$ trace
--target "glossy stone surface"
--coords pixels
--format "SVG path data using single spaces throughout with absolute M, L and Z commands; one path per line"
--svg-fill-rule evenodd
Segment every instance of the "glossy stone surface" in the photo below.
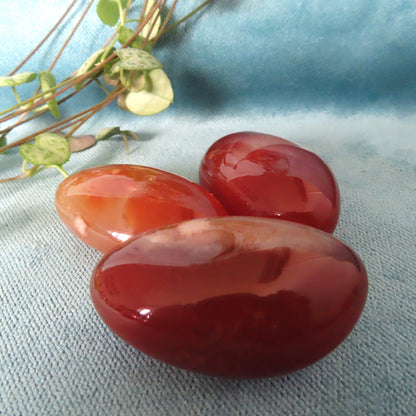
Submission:
M 149 355 L 170 364 L 189 370 L 217 376 L 242 378 L 275 376 L 300 369 L 322 358 L 343 341 L 354 327 L 363 309 L 367 293 L 366 271 L 360 259 L 352 250 L 330 235 L 313 228 L 282 220 L 248 217 L 218 217 L 189 221 L 147 232 L 132 239 L 104 257 L 95 270 L 91 279 L 91 296 L 96 309 L 106 324 L 125 341 Z
M 278 218 L 309 225 L 327 232 L 333 232 L 337 224 L 340 210 L 340 197 L 336 181 L 328 166 L 315 154 L 279 137 L 260 133 L 241 132 L 226 136 L 214 143 L 205 154 L 200 167 L 200 184 L 214 194 L 227 210 L 230 215 L 245 215 Z
M 78 172 L 63 181 L 57 189 L 55 202 L 57 210 L 62 220 L 72 232 L 89 245 L 103 252 L 108 251 L 132 236 L 156 227 L 196 218 L 228 215 L 220 203 L 208 192 L 198 185 L 176 175 L 152 168 L 133 165 L 107 165 Z

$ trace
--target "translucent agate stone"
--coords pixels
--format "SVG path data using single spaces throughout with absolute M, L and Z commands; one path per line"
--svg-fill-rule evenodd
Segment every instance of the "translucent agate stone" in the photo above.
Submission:
M 368 284 L 365 268 L 356 253 L 331 235 L 310 227 L 282 220 L 248 217 L 218 217 L 188 221 L 150 231 L 135 237 L 103 257 L 92 275 L 90 288 L 93 304 L 104 322 L 125 341 L 145 353 L 166 363 L 188 370 L 216 376 L 244 378 L 276 376 L 304 368 L 327 355 L 345 339 L 357 322 L 365 304 Z
M 107 165 L 81 171 L 72 175 L 61 183 L 57 190 L 55 202 L 57 210 L 62 220 L 71 231 L 87 244 L 100 251 L 106 252 L 135 235 L 153 228 L 195 218 L 210 217 L 227 214 L 221 204 L 208 192 L 200 186 L 174 174 L 148 167 L 132 165 Z
M 200 166 L 200 184 L 215 195 L 231 215 L 243 215 L 278 218 L 309 225 L 327 232 L 333 232 L 337 225 L 340 209 L 340 198 L 337 183 L 329 167 L 315 154 L 279 137 L 260 133 L 248 132 L 241 132 L 226 136 L 214 143 L 206 153 Z

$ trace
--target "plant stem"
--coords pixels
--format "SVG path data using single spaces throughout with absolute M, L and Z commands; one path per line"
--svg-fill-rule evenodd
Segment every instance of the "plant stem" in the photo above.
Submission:
M 92 4 L 94 0 L 91 0 L 84 11 L 80 18 L 63 45 L 54 59 L 50 66 L 48 70 L 51 71 L 65 49 L 81 23 Z M 19 124 L 34 107 L 31 106 L 27 111 L 21 114 L 16 124 Z M 21 105 L 21 101 L 14 86 L 12 88 L 15 96 L 18 103 Z M 40 90 L 40 86 L 39 85 L 34 94 L 34 95 L 38 94 Z M 57 26 L 60 23 L 61 19 L 53 29 L 47 36 L 49 36 Z M 71 9 L 76 0 L 75 0 L 67 10 L 67 13 Z M 47 111 L 47 110 L 43 111 L 35 117 L 29 118 L 32 119 Z M 62 18 L 63 19 L 66 14 L 64 14 Z M 36 48 L 33 52 L 34 53 L 36 52 Z
M 105 93 L 106 95 L 110 95 L 110 93 L 100 80 L 98 78 L 94 78 L 94 80 L 100 87 Z
M 103 101 L 81 112 L 62 121 L 56 123 L 48 127 L 36 132 L 10 144 L 0 148 L 0 152 L 19 146 L 22 144 L 32 141 L 37 135 L 53 130 L 60 128 L 64 125 L 73 120 L 77 119 L 82 116 L 90 112 L 94 112 L 94 114 L 99 110 L 104 107 L 115 99 L 121 94 L 127 90 L 127 88 L 121 88 L 123 89 L 113 91 L 110 96 L 106 97 Z
M 177 3 L 177 0 L 174 0 L 174 1 L 162 25 L 153 41 L 156 43 L 160 37 L 164 32 L 164 30 L 172 15 Z
M 138 24 L 139 26 L 142 22 L 145 16 L 147 7 L 148 5 L 148 0 L 145 0 L 144 3 L 143 7 L 142 7 L 140 15 L 138 20 Z
M 22 168 L 23 174 L 13 177 L 10 178 L 0 179 L 0 183 L 4 183 L 8 182 L 22 179 L 28 177 L 32 176 L 39 167 L 39 165 L 35 165 L 31 168 L 27 170 L 26 169 L 27 161 L 25 160 L 23 160 Z
M 116 0 L 116 2 L 118 6 L 120 18 L 120 24 L 123 25 L 125 24 L 125 15 L 123 11 L 123 6 L 122 8 L 121 0 Z
M 39 94 L 35 95 L 30 99 L 22 101 L 21 105 L 16 105 L 1 113 L 0 115 L 6 114 L 12 110 L 20 107 L 25 104 L 30 103 L 34 100 L 36 101 L 29 109 L 18 110 L 0 119 L 0 123 L 7 121 L 21 114 L 34 109 L 44 104 L 48 101 L 56 97 L 71 88 L 91 75 L 101 71 L 105 64 L 111 61 L 116 55 L 112 54 L 105 60 L 89 71 L 82 75 L 68 80 L 61 83 L 51 88 L 46 90 Z M 48 94 L 48 97 L 46 98 L 43 97 Z M 36 100 L 39 98 L 39 101 Z
M 139 34 L 152 18 L 155 12 L 159 9 L 160 14 L 163 6 L 161 8 L 162 2 L 163 4 L 167 1 L 160 0 L 156 1 L 147 13 L 146 11 L 148 3 L 148 0 L 145 0 L 144 6 L 143 6 L 140 18 L 139 17 L 139 22 L 137 26 L 136 31 L 133 35 L 122 47 L 123 48 L 128 47 Z M 143 42 L 142 48 L 143 50 L 148 39 Z M 149 30 L 149 35 L 151 32 Z
M 73 29 L 63 45 L 55 58 L 51 64 L 49 68 L 49 71 L 51 71 L 60 57 L 63 52 L 75 33 L 81 23 L 85 17 L 85 16 L 94 2 L 94 0 L 90 0 L 90 1 Z
M 63 165 L 53 165 L 49 167 L 54 167 L 61 173 L 64 178 L 68 178 L 70 176 L 62 166 Z
M 74 133 L 94 115 L 103 108 L 103 106 L 98 108 L 94 111 L 92 111 L 88 114 L 83 117 L 79 120 L 77 122 L 66 135 L 67 138 L 71 137 L 73 134 Z
M 160 35 L 164 35 L 177 27 L 185 21 L 191 17 L 196 13 L 209 4 L 212 0 L 206 0 L 196 8 L 188 14 L 170 26 L 162 32 L 161 33 Z
M 27 171 L 27 172 L 17 176 L 9 178 L 1 179 L 0 178 L 0 183 L 4 183 L 13 181 L 22 179 L 27 177 L 31 175 L 30 171 Z
M 83 125 L 93 116 L 99 111 L 115 99 L 123 92 L 127 89 L 124 88 L 119 91 L 118 91 L 112 96 L 111 100 L 104 102 L 104 101 L 99 104 L 101 105 L 97 105 L 95 109 L 93 109 L 88 113 L 84 116 L 78 120 L 73 120 L 73 122 L 68 123 L 68 125 L 61 129 L 69 128 L 72 124 L 74 124 L 72 128 L 66 135 L 67 138 L 69 138 Z
M 158 3 L 159 5 L 157 9 L 156 10 L 156 16 L 154 11 L 151 15 L 151 17 L 152 23 L 148 31 L 148 35 L 146 37 L 143 42 L 142 49 L 144 49 L 147 43 L 150 39 L 150 36 L 152 32 L 157 20 L 166 4 L 166 0 L 162 0 L 164 1 Z M 171 8 L 172 12 L 175 5 L 175 3 Z
M 20 105 L 21 101 L 21 100 L 19 96 L 15 86 L 13 86 L 11 87 L 16 100 Z
M 38 50 L 56 29 L 67 15 L 70 11 L 76 2 L 78 0 L 73 0 L 72 2 L 57 22 L 52 28 L 45 36 L 35 47 L 19 65 L 13 70 L 9 73 L 9 76 L 11 76 L 17 72 Z
M 120 134 L 122 135 L 125 145 L 127 155 L 128 154 L 130 153 L 129 149 L 129 145 L 128 140 L 126 133 L 122 131 Z
M 113 34 L 114 38 L 109 42 L 107 43 L 109 44 L 104 47 L 106 48 L 105 50 L 101 57 L 101 62 L 105 60 L 116 42 L 117 42 L 117 37 L 116 37 L 118 33 L 118 28 L 117 31 Z
M 41 106 L 50 100 L 63 93 L 85 79 L 90 78 L 83 88 L 94 80 L 89 77 L 99 74 L 107 63 L 116 58 L 116 54 L 113 53 L 89 71 L 79 76 L 71 76 L 59 84 L 16 105 L 0 113 L 0 124 L 21 115 L 25 116 L 30 111 Z M 110 93 L 98 80 L 96 80 L 108 95 L 103 101 L 75 115 L 54 124 L 49 127 L 32 134 L 10 144 L 0 148 L 0 152 L 30 141 L 39 134 L 49 131 L 53 131 L 59 128 L 63 129 L 73 126 L 69 134 L 71 134 L 78 129 L 91 117 L 128 89 L 126 87 L 118 89 L 118 87 Z M 166 0 L 157 0 L 146 13 L 146 8 L 149 0 L 145 0 L 135 33 L 120 48 L 125 48 L 129 46 L 140 33 L 152 18 L 153 19 L 149 34 L 162 10 L 166 4 Z M 174 0 L 170 7 L 166 19 L 152 42 L 154 45 L 162 35 L 177 27 L 211 2 L 213 0 L 206 0 L 180 20 L 167 28 L 166 27 L 169 20 L 178 1 Z M 57 56 L 52 63 L 50 68 L 52 68 L 69 42 L 76 30 L 88 11 L 94 0 L 90 0 L 90 2 Z M 25 120 L 19 119 L 17 123 L 1 131 L 0 133 L 8 133 L 14 128 L 41 115 L 44 111 L 38 114 Z M 118 32 L 116 30 L 105 46 L 111 44 L 109 51 L 110 51 Z M 125 12 L 120 14 L 124 19 L 122 22 L 126 22 L 127 12 L 133 0 L 129 0 Z M 64 101 L 80 91 L 77 90 L 63 99 L 59 103 Z M 20 108 L 26 104 L 30 104 L 29 108 Z M 76 0 L 74 0 L 70 7 L 74 4 Z M 121 5 L 120 0 L 116 2 Z M 66 16 L 64 14 L 60 21 Z M 147 38 L 144 43 L 150 40 Z M 49 94 L 47 98 L 44 97 Z M 69 12 L 70 8 L 66 11 Z
M 0 116 L 4 115 L 12 111 L 17 109 L 23 105 L 31 103 L 39 98 L 41 99 L 35 103 L 28 109 L 18 110 L 0 119 L 0 124 L 28 111 L 30 111 L 44 104 L 75 85 L 94 74 L 96 74 L 101 71 L 104 66 L 114 58 L 117 56 L 113 53 L 99 64 L 84 74 L 77 77 L 68 79 L 57 85 L 40 93 L 35 95 L 31 98 L 21 102 L 23 103 L 11 107 L 3 112 L 0 112 Z M 156 9 L 162 2 L 162 0 L 160 0 L 156 3 L 155 3 L 149 12 L 138 26 L 135 33 L 131 37 L 121 48 L 125 48 L 129 46 L 148 22 L 151 18 Z M 45 99 L 45 94 L 53 93 Z
M 94 0 L 91 0 L 73 29 L 68 37 L 55 57 L 48 69 L 50 71 L 52 70 L 60 57 L 75 33 L 85 16 L 92 4 Z M 36 90 L 34 94 L 35 95 L 39 94 L 40 89 L 40 85 Z M 28 113 L 21 115 L 24 117 Z M 46 95 L 44 92 L 44 97 L 46 97 Z
M 41 115 L 49 111 L 49 109 L 46 109 L 30 117 L 23 120 L 23 116 L 26 114 L 22 114 L 17 122 L 11 126 L 2 130 L 0 130 L 0 134 L 6 134 L 17 127 L 35 119 Z M 92 82 L 94 82 L 92 78 L 85 83 L 81 89 L 76 90 L 69 94 L 65 97 L 58 101 L 58 105 L 59 105 L 71 98 L 75 95 L 79 93 L 82 89 L 86 87 Z
M 0 116 L 5 116 L 0 119 L 0 123 L 4 122 L 17 116 L 23 113 L 30 111 L 35 108 L 46 103 L 50 99 L 54 98 L 62 92 L 66 91 L 66 90 L 75 85 L 80 81 L 88 77 L 88 73 L 89 74 L 93 72 L 91 71 L 85 74 L 86 76 L 82 76 L 75 78 L 71 78 L 61 83 L 38 94 L 33 95 L 32 97 L 28 99 L 23 101 L 19 104 L 13 106 L 2 112 L 0 112 Z M 19 110 L 16 110 L 24 105 L 28 104 L 33 103 L 33 106 L 27 109 Z M 70 84 L 70 86 L 60 92 L 56 90 L 64 87 Z M 40 100 L 46 95 L 52 93 L 54 93 L 46 99 Z M 14 109 L 15 111 L 13 113 L 11 113 Z M 8 116 L 4 115 L 10 113 Z
M 79 125 L 77 125 L 77 128 L 72 131 L 71 130 L 71 135 L 74 132 L 85 123 L 85 122 L 99 111 L 116 99 L 122 94 L 128 90 L 127 86 L 119 89 L 112 93 L 111 94 L 108 99 L 103 101 L 93 109 L 92 109 L 91 113 L 86 115 L 81 121 Z

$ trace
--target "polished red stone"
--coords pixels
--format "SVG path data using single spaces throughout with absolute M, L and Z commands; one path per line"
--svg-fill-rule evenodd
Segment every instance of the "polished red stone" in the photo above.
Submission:
M 262 377 L 279 375 L 303 368 L 322 358 L 340 344 L 354 327 L 363 309 L 367 293 L 366 271 L 359 257 L 348 247 L 330 235 L 314 228 L 282 220 L 248 217 L 218 217 L 189 221 L 151 231 L 135 237 L 104 257 L 95 270 L 91 279 L 91 296 L 96 309 L 104 321 L 113 331 L 130 344 L 151 356 L 170 364 L 189 370 L 217 376 L 232 377 Z
M 245 215 L 278 218 L 309 225 L 327 232 L 333 232 L 337 224 L 340 208 L 340 198 L 337 184 L 333 175 L 329 168 L 317 155 L 281 138 L 265 134 L 249 132 L 241 132 L 226 136 L 214 143 L 205 154 L 200 167 L 200 184 L 214 194 L 227 210 L 230 215 Z
M 56 192 L 56 208 L 62 220 L 72 232 L 89 245 L 103 252 L 108 251 L 132 236 L 156 227 L 196 218 L 228 215 L 220 203 L 208 192 L 198 185 L 176 175 L 152 168 L 133 165 L 107 165 L 78 172 L 62 182 Z

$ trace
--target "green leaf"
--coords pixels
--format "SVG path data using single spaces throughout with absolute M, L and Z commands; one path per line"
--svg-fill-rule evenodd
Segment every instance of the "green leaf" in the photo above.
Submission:
M 121 131 L 119 127 L 112 127 L 108 128 L 105 128 L 99 131 L 95 136 L 97 141 L 106 140 L 113 136 L 121 134 Z
M 104 24 L 111 26 L 115 26 L 119 20 L 120 16 L 120 12 L 118 4 L 116 0 L 99 0 L 97 4 L 97 12 L 98 16 Z M 128 0 L 121 0 L 121 4 L 123 9 L 127 6 Z
M 39 74 L 39 79 L 42 91 L 48 90 L 56 86 L 56 81 L 54 75 L 49 71 L 41 71 Z M 47 105 L 51 113 L 55 118 L 60 119 L 60 112 L 58 107 L 58 103 L 56 97 L 47 101 Z M 45 94 L 45 99 L 47 99 L 54 93 L 52 92 Z
M 144 74 L 140 72 L 133 72 L 132 81 L 130 84 L 129 88 L 129 92 L 138 92 L 149 86 L 149 81 L 151 84 L 151 80 L 148 81 L 149 77 L 147 72 Z
M 117 74 L 117 78 L 123 85 L 128 87 L 129 91 L 136 91 L 134 92 L 140 91 L 144 88 L 146 84 L 143 75 L 143 71 L 130 71 L 119 68 L 119 73 Z M 113 77 L 115 76 L 115 72 L 112 76 Z
M 35 144 L 30 144 L 26 143 L 20 146 L 20 154 L 25 160 L 35 165 L 51 166 L 56 165 L 60 166 L 69 160 L 70 156 L 70 149 L 69 144 L 65 137 L 57 134 L 49 133 L 44 133 L 35 137 Z
M 76 71 L 76 76 L 78 76 L 82 75 L 86 73 L 94 67 L 99 58 L 102 54 L 104 51 L 104 49 L 100 49 L 96 51 L 82 64 L 82 66 Z
M 120 26 L 119 31 L 118 39 L 121 44 L 123 45 L 134 35 L 135 31 L 129 28 L 124 26 Z M 129 47 L 136 49 L 142 49 L 144 44 L 145 38 L 139 35 L 137 35 L 134 40 L 130 43 Z M 147 41 L 145 45 L 144 50 L 150 53 L 152 46 L 151 42 Z
M 120 62 L 118 62 L 118 66 L 123 69 L 130 70 L 137 70 L 142 71 L 151 70 L 159 68 L 162 68 L 162 64 L 156 58 L 146 51 L 132 48 L 124 48 L 118 50 L 115 52 L 120 59 Z
M 142 116 L 154 115 L 166 109 L 173 101 L 174 93 L 169 79 L 162 69 L 155 69 L 147 74 L 150 82 L 149 85 L 150 90 L 145 87 L 144 89 L 138 92 L 130 92 L 126 95 L 123 103 L 128 110 L 134 114 Z
M 9 86 L 11 86 L 10 87 L 32 82 L 35 78 L 36 78 L 37 74 L 33 72 L 22 72 L 24 73 L 19 73 L 12 76 L 0 76 L 0 87 Z
M 97 133 L 96 137 L 96 141 L 109 139 L 109 138 L 114 136 L 121 135 L 122 136 L 125 143 L 127 154 L 129 153 L 129 149 L 128 138 L 132 138 L 136 140 L 140 140 L 139 136 L 135 133 L 131 131 L 127 130 L 122 130 L 118 127 L 111 127 L 109 128 L 105 128 L 101 130 Z
M 118 32 L 118 40 L 122 45 L 125 43 L 133 36 L 135 32 L 131 29 L 125 26 L 121 25 L 120 26 Z M 132 47 L 132 44 L 130 44 L 130 47 Z
M 75 76 L 77 77 L 85 74 L 95 67 L 95 66 L 99 61 L 101 57 L 105 51 L 105 49 L 99 49 L 92 54 L 81 66 L 76 72 Z M 87 80 L 82 80 L 84 81 L 81 81 L 75 85 L 75 89 L 79 90 L 82 86 L 86 81 Z M 110 52 L 111 53 L 113 52 L 113 48 Z M 94 74 L 94 77 L 98 75 Z
M 117 81 L 120 77 L 120 74 L 122 70 L 123 69 L 119 66 L 119 62 L 115 62 L 107 72 L 107 76 L 108 75 L 110 79 L 117 79 Z M 126 75 L 126 70 L 125 73 Z

